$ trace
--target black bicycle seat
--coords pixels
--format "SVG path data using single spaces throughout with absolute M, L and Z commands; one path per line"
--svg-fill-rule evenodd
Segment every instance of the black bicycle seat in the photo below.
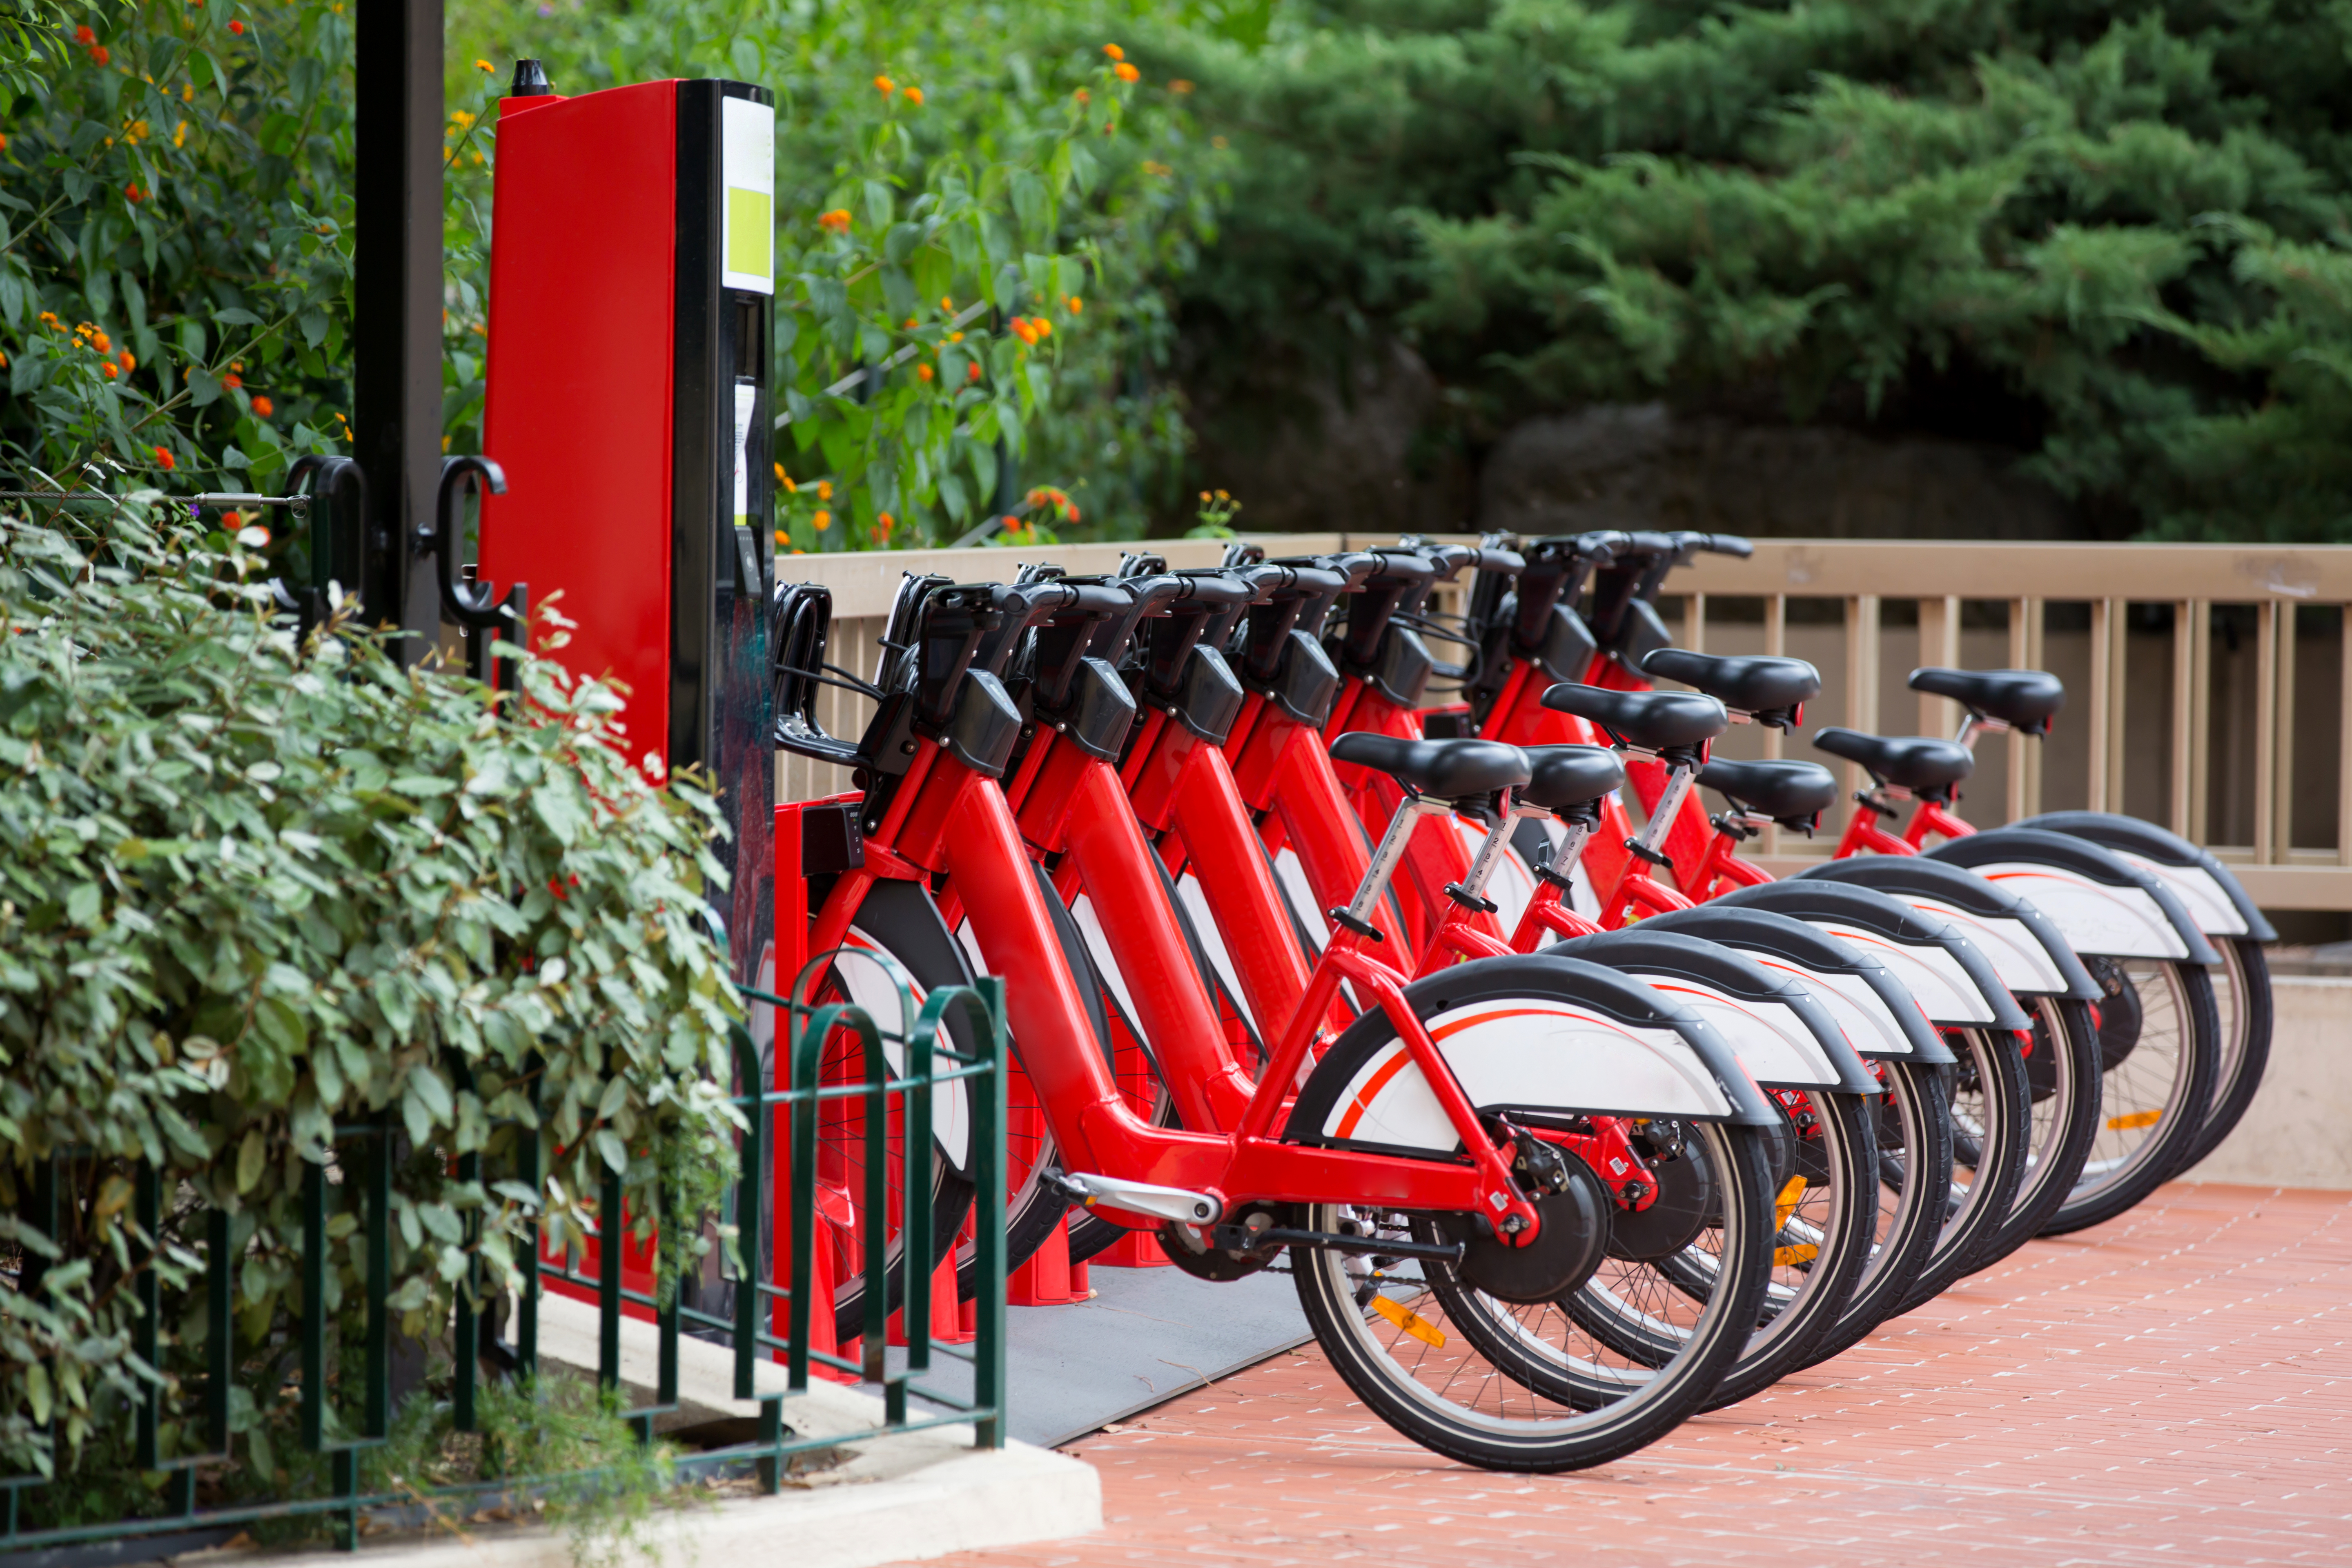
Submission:
M 1974 755 L 1958 742 L 1930 737 L 1881 737 L 1833 726 L 1821 731 L 1813 739 L 1814 747 L 1860 764 L 1878 782 L 1925 793 L 1942 792 L 1972 774 Z
M 1549 689 L 1542 699 L 1543 706 L 1595 722 L 1634 747 L 1652 752 L 1696 746 L 1721 733 L 1729 721 L 1725 708 L 1716 698 L 1698 693 L 1669 692 L 1631 692 L 1564 682 Z
M 1815 667 L 1801 659 L 1763 656 L 1711 656 L 1677 648 L 1663 648 L 1651 653 L 1641 664 L 1646 673 L 1682 682 L 1721 700 L 1729 710 L 1752 716 L 1773 728 L 1786 729 L 1795 720 L 1794 709 L 1819 694 L 1822 681 Z
M 1450 800 L 1464 800 L 1528 784 L 1531 772 L 1528 756 L 1518 748 L 1497 742 L 1469 738 L 1437 741 L 1413 741 L 1366 731 L 1342 733 L 1328 747 L 1333 761 L 1360 765 L 1389 775 L 1412 791 Z
M 1835 778 L 1825 767 L 1806 761 L 1739 761 L 1715 760 L 1696 773 L 1697 784 L 1717 790 L 1737 807 L 1768 816 L 1785 826 L 1809 832 L 1819 826 L 1820 814 L 1835 803 L 1838 792 Z
M 1956 700 L 1978 717 L 1998 720 L 2030 734 L 2047 734 L 2052 717 L 2063 708 L 2065 694 L 2062 680 L 2046 671 L 2025 669 L 1972 671 L 1931 666 L 1914 670 L 1907 680 L 1911 689 Z
M 1527 805 L 1562 813 L 1608 796 L 1624 782 L 1622 762 L 1609 749 L 1594 746 L 1561 744 L 1524 749 L 1531 766 L 1531 779 L 1519 796 Z

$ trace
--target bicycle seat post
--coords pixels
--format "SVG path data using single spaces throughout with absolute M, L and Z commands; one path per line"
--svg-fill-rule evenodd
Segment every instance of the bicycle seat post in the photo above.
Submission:
M 1409 795 L 1393 814 L 1350 903 L 1342 910 L 1330 911 L 1339 918 L 1334 922 L 1368 940 L 1380 940 L 1380 932 L 1372 919 L 1380 900 L 1407 853 L 1419 823 L 1423 816 L 1443 816 L 1452 812 L 1452 803 L 1423 794 Z

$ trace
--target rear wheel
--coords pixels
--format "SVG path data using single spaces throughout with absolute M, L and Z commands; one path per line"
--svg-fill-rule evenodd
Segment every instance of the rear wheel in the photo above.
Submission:
M 2102 1117 L 2079 1178 L 2042 1226 L 2042 1234 L 2063 1234 L 2102 1222 L 2129 1209 L 2195 1156 L 2211 1103 L 2222 1045 L 2211 979 L 2205 968 L 2181 962 L 2085 955 L 2084 962 L 2105 996 L 2096 1005 L 2102 1073 Z
M 1672 1286 L 1646 1258 L 1612 1255 L 1654 1248 L 1612 1244 L 1612 1199 L 1590 1167 L 1570 1155 L 1569 1186 L 1542 1201 L 1545 1228 L 1525 1259 L 1538 1278 L 1533 1282 L 1476 1250 L 1483 1230 L 1469 1215 L 1404 1213 L 1376 1204 L 1302 1205 L 1299 1221 L 1308 1230 L 1407 1242 L 1465 1240 L 1474 1249 L 1462 1262 L 1293 1247 L 1293 1267 L 1304 1313 L 1334 1367 L 1358 1397 L 1399 1431 L 1445 1457 L 1492 1469 L 1552 1472 L 1605 1463 L 1654 1441 L 1706 1404 L 1759 1323 L 1775 1241 L 1769 1131 L 1715 1122 L 1674 1121 L 1679 1157 L 1705 1170 L 1679 1230 L 1654 1244 L 1656 1257 L 1700 1247 L 1715 1258 L 1717 1285 L 1702 1299 Z M 1417 1009 L 1436 1016 L 1431 988 L 1443 982 L 1444 1008 L 1525 998 L 1539 1008 L 1575 1003 L 1574 992 L 1517 959 L 1463 965 L 1407 990 Z M 1396 1038 L 1382 1014 L 1360 1016 L 1322 1058 L 1299 1096 L 1289 1124 L 1291 1136 L 1314 1141 L 1350 1081 Z M 1610 1335 L 1591 1332 L 1592 1292 L 1617 1307 Z M 1517 1109 L 1512 1115 L 1538 1131 L 1578 1114 Z M 1652 1348 L 1638 1356 L 1619 1348 L 1628 1338 L 1647 1336 Z
M 1708 1402 L 1715 1408 L 1741 1401 L 1814 1359 L 1814 1348 L 1838 1322 L 1873 1247 L 1879 1202 L 1876 1143 L 1871 1121 L 1873 1103 L 1855 1094 L 1769 1094 L 1789 1120 L 1776 1150 L 1773 1266 L 1754 1332 Z M 1702 1300 L 1716 1287 L 1715 1257 L 1709 1250 L 1690 1247 L 1661 1267 L 1678 1287 Z
M 892 958 L 912 982 L 911 1005 L 919 1009 L 929 993 L 943 985 L 970 984 L 971 973 L 925 890 L 911 881 L 877 880 L 860 904 L 840 954 L 817 983 L 816 1002 L 852 1002 L 866 1009 L 882 1032 L 904 1034 L 913 1016 L 902 1016 L 897 980 L 872 954 Z M 866 1209 L 867 1120 L 863 1099 L 824 1100 L 817 1121 L 815 1246 L 827 1249 L 835 1281 L 835 1331 L 845 1338 L 864 1332 L 866 1240 L 876 1219 Z M 969 1154 L 959 1155 L 960 1139 L 969 1139 L 968 1102 L 959 1088 L 933 1094 L 935 1133 L 920 1208 L 932 1226 L 934 1258 L 952 1248 L 971 1205 L 974 1188 L 965 1173 Z M 884 1130 L 888 1186 L 884 1225 L 891 1270 L 887 1301 L 895 1308 L 903 1286 L 898 1266 L 908 1209 L 903 1100 L 893 1098 Z M 835 1027 L 822 1043 L 819 1082 L 828 1087 L 866 1081 L 863 1043 L 853 1030 Z M 960 1011 L 950 1018 L 943 1044 L 962 1053 L 976 1049 L 969 1024 Z M 904 1069 L 902 1047 L 887 1046 L 893 1070 Z
M 1850 1348 L 1906 1302 L 1943 1227 L 1952 1181 L 1952 1127 L 1945 1076 L 1937 1069 L 1910 1062 L 1888 1060 L 1870 1064 L 1887 1091 L 1874 1101 L 1875 1172 L 1878 1200 L 1873 1244 L 1843 1311 L 1811 1350 L 1815 1363 Z
M 2031 1004 L 2034 1026 L 2023 1047 L 2031 1110 L 2024 1170 L 2008 1216 L 1972 1264 L 1976 1270 L 1991 1266 L 2039 1233 L 2075 1187 L 2100 1130 L 2103 1099 L 2099 1032 L 2086 1004 L 2069 998 L 2041 996 L 2018 1000 Z
M 1943 1069 L 1952 1156 L 1942 1223 L 1912 1285 L 1895 1312 L 1908 1311 L 1927 1302 L 1969 1271 L 2010 1214 L 2024 1167 L 2031 1105 L 2024 1058 L 2016 1037 L 2006 1030 L 1944 1029 L 1944 1041 L 1959 1060 Z
M 2209 971 L 2214 987 L 2221 1036 L 2224 1045 L 2212 1106 L 2200 1136 L 2183 1168 L 2210 1153 L 2241 1121 L 2260 1087 L 2269 1057 L 2274 1019 L 2271 982 L 2263 945 L 2250 938 L 2210 938 L 2221 952 L 2223 963 Z

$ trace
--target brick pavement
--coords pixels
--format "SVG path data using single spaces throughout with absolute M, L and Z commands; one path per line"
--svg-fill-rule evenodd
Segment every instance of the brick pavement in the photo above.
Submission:
M 1102 1470 L 1108 1529 L 1087 1539 L 935 1560 L 952 1568 L 1129 1568 L 1311 1564 L 1365 1557 L 1412 1564 L 1741 1564 L 1753 1563 L 2352 1563 L 2352 1194 L 2175 1184 L 2107 1226 L 2030 1247 L 1831 1362 L 1733 1408 L 1697 1418 L 1636 1457 L 1569 1477 L 1502 1477 L 1436 1460 L 1368 1415 L 1310 1345 L 1068 1447 Z

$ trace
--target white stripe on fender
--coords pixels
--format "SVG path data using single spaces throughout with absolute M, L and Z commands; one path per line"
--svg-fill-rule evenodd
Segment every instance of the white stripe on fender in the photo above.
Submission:
M 1734 1108 L 1703 1060 L 1674 1029 L 1627 1026 L 1594 1014 L 1545 1001 L 1499 998 L 1455 1008 L 1424 1022 L 1473 1106 L 1505 1105 L 1566 1111 L 1686 1116 L 1728 1116 Z M 1391 1040 L 1356 1072 L 1325 1121 L 1325 1136 L 1450 1153 L 1460 1140 L 1403 1042 Z
M 2187 946 L 2157 901 L 2144 889 L 2107 887 L 2069 868 L 2034 862 L 2005 862 L 1971 868 L 2011 893 L 2027 899 L 2050 918 L 2078 953 L 2179 959 L 2188 957 Z
M 1748 954 L 1761 965 L 1788 973 L 1802 982 L 1831 1012 L 1857 1052 L 1865 1057 L 1906 1057 L 1914 1053 L 1910 1040 L 1884 999 L 1861 975 L 1814 972 L 1784 959 L 1757 951 Z
M 2184 867 L 2164 864 L 2123 849 L 2102 846 L 2128 863 L 2156 878 L 2179 898 L 2201 933 L 2210 935 L 2242 936 L 2248 934 L 2251 927 L 2218 879 L 2201 864 Z
M 1856 945 L 1884 964 L 1910 990 L 1933 1023 L 1950 1025 L 1989 1023 L 1996 1016 L 1990 1005 L 1953 955 L 1939 945 L 1910 945 L 1825 920 L 1810 922 Z
M 2008 917 L 1989 917 L 1973 914 L 1928 896 L 1894 892 L 1895 897 L 1921 910 L 1959 926 L 1991 963 L 2001 982 L 2014 992 L 2063 994 L 2069 987 L 2040 940 L 2022 921 Z

